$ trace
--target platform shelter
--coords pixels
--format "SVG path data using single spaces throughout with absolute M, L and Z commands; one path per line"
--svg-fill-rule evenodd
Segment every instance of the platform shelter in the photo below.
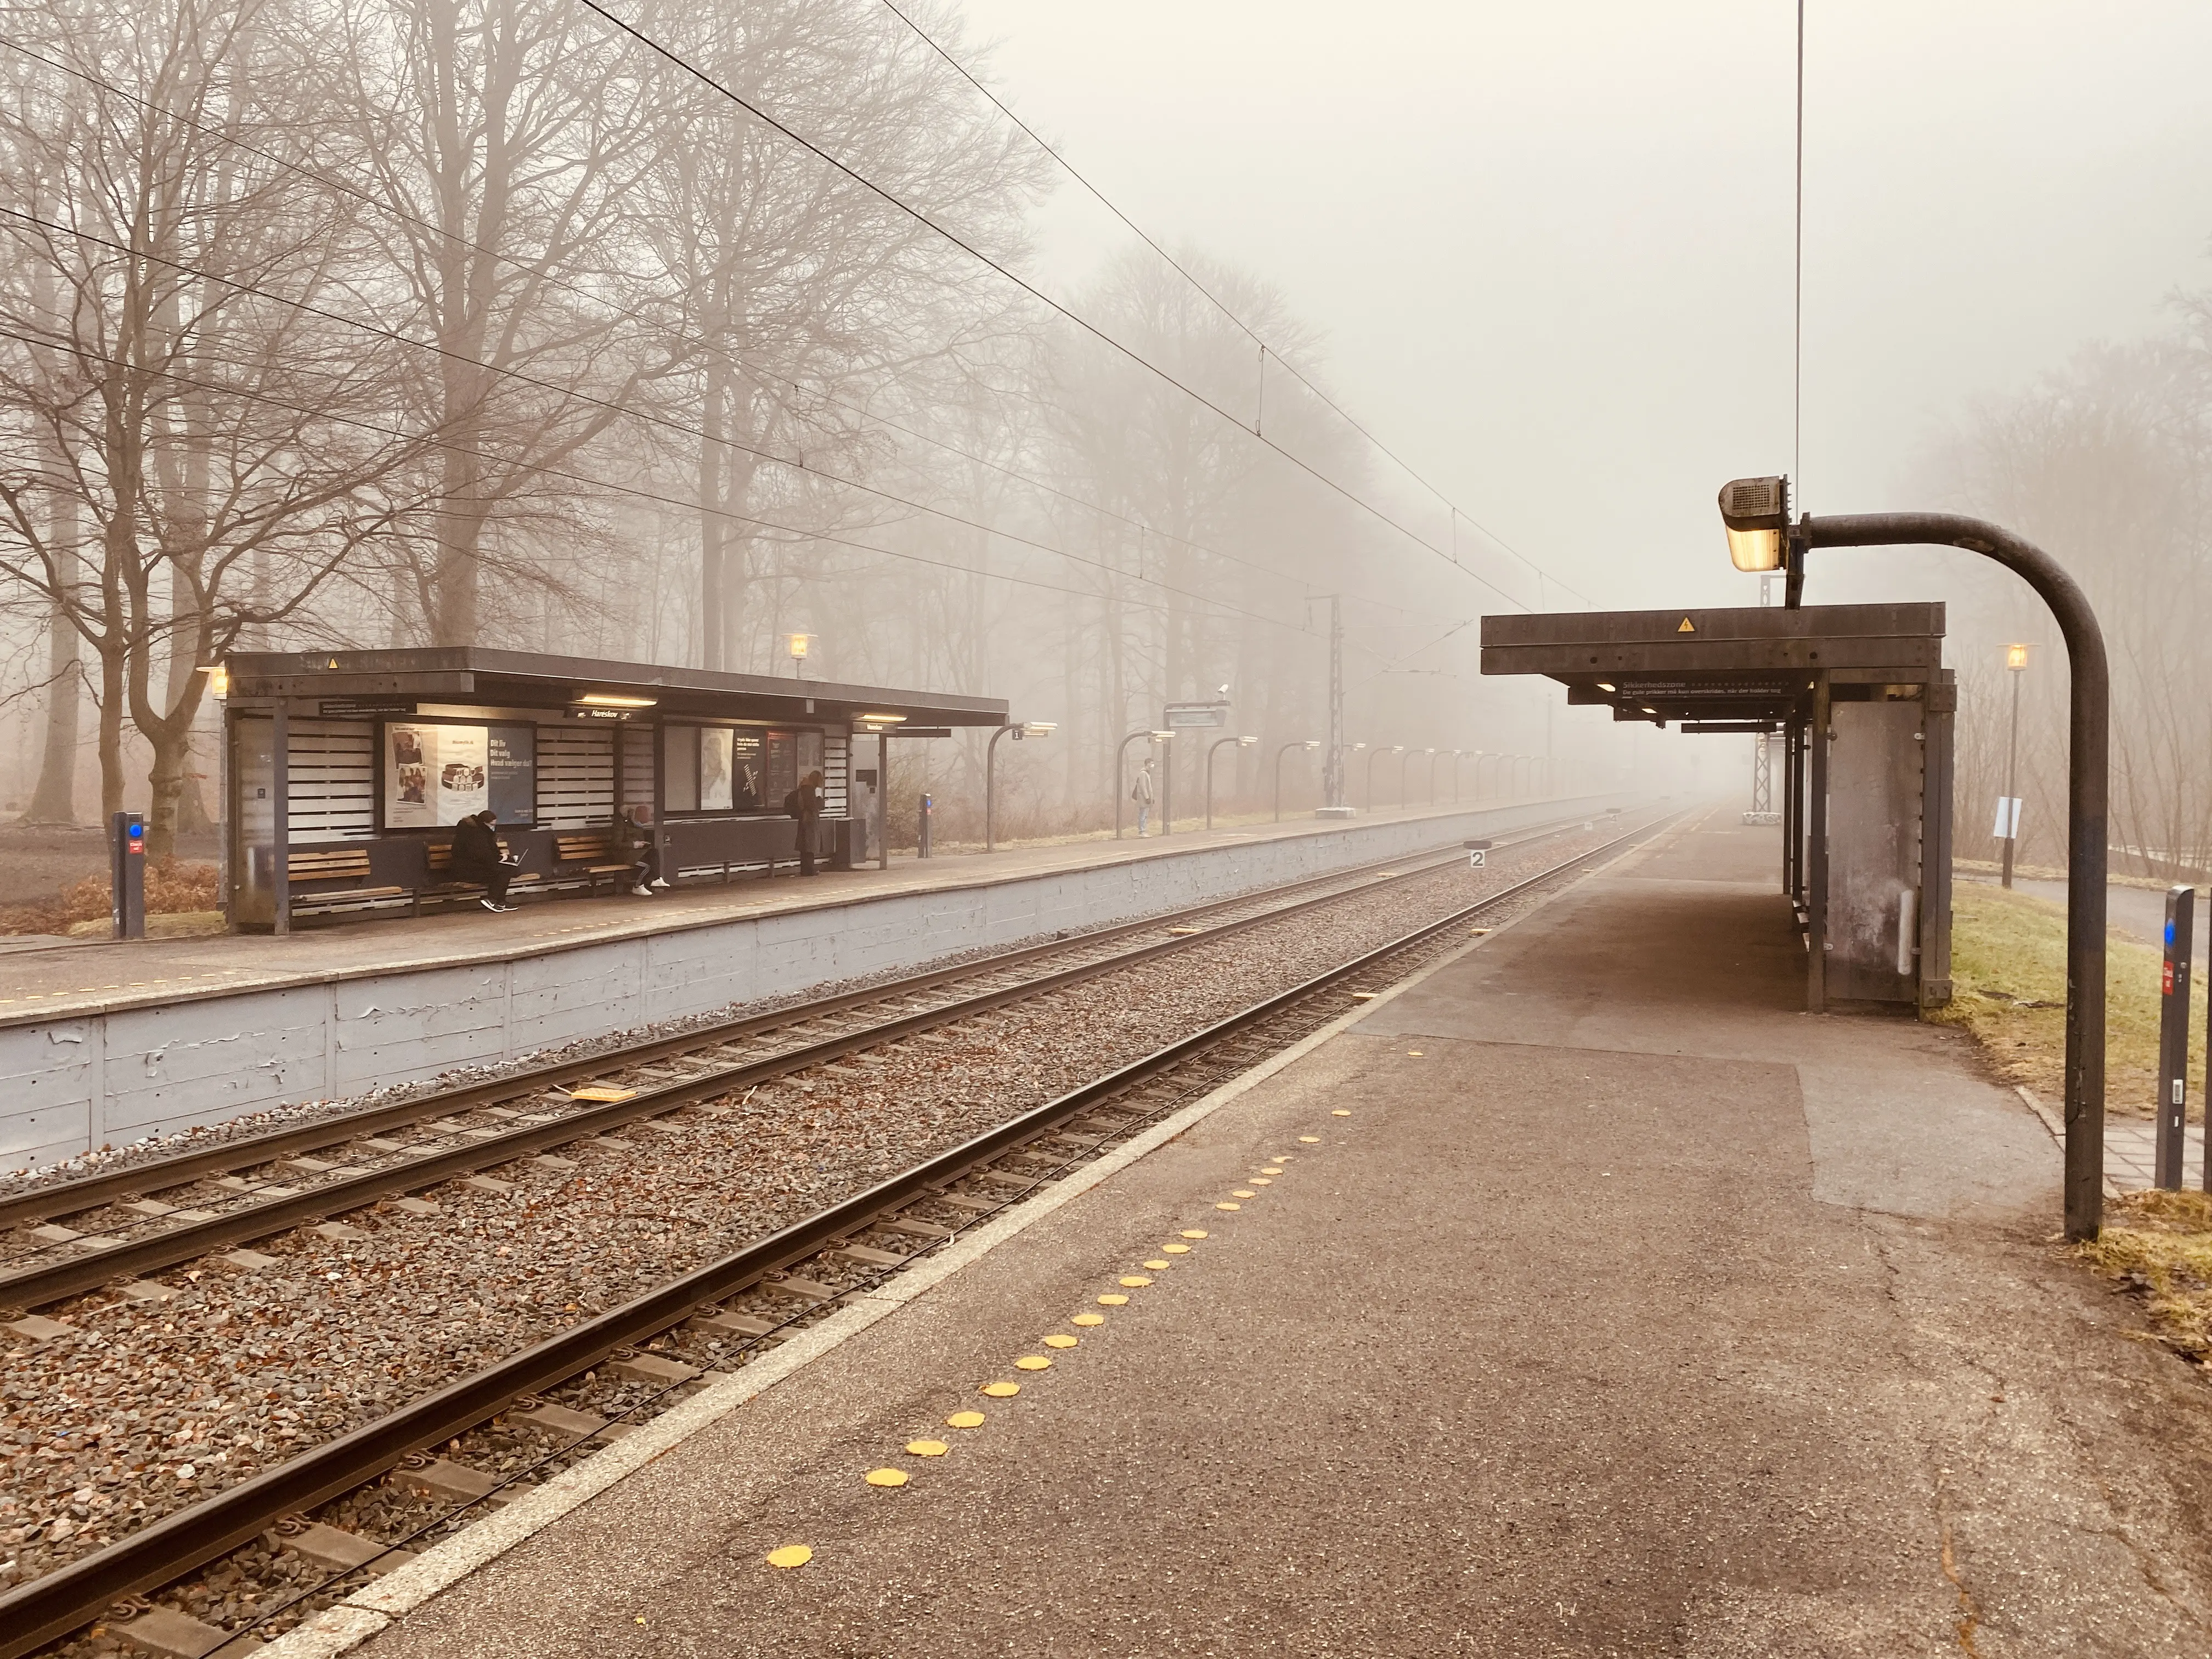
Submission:
M 1565 685 L 1570 704 L 1609 707 L 1615 720 L 1675 726 L 1690 734 L 1753 734 L 1782 749 L 1784 885 L 1794 900 L 1807 951 L 1808 1010 L 1852 1002 L 1936 1006 L 1949 1001 L 1954 674 L 1942 665 L 1945 606 L 1935 603 L 1486 616 L 1481 665 L 1485 674 L 1540 674 Z
M 647 808 L 665 872 L 678 881 L 766 872 L 797 855 L 796 827 L 782 804 L 800 778 L 818 770 L 824 780 L 815 855 L 838 866 L 880 854 L 889 738 L 1006 724 L 1005 701 L 465 647 L 422 649 L 234 653 L 217 672 L 223 703 L 224 884 L 232 928 L 284 932 L 307 919 L 410 914 L 473 893 L 450 878 L 451 831 L 462 817 L 492 809 L 509 853 L 521 859 L 514 893 L 608 890 L 626 868 L 613 842 L 624 808 Z

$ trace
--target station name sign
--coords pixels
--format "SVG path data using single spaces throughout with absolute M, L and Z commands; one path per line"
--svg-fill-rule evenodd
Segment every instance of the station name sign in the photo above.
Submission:
M 1226 702 L 1169 702 L 1164 706 L 1164 726 L 1170 730 L 1218 728 L 1226 725 L 1231 705 Z
M 319 716 L 327 719 L 355 719 L 414 714 L 416 704 L 412 698 L 325 698 L 319 700 Z

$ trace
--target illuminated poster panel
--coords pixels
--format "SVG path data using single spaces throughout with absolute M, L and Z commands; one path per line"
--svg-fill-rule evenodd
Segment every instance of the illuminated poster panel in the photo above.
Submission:
M 386 726 L 384 822 L 387 829 L 447 827 L 485 809 L 489 801 L 489 745 L 488 727 L 480 726 L 392 723 Z

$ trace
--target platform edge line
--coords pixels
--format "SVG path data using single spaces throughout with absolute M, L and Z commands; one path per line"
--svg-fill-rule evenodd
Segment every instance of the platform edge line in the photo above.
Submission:
M 1559 896 L 1641 849 L 1638 846 L 1577 874 L 1511 919 L 1453 949 L 1078 1170 L 778 1347 L 774 1353 L 727 1376 L 507 1505 L 272 1641 L 260 1650 L 262 1659 L 337 1659 L 629 1475 L 659 1458 L 1159 1148 L 1436 974 L 1509 931 Z

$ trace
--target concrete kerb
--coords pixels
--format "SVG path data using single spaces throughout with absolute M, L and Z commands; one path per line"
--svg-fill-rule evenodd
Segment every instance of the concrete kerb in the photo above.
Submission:
M 0 1073 L 11 1087 L 0 1115 L 0 1160 L 28 1170 L 88 1151 L 307 1101 L 346 1099 L 369 1087 L 422 1081 L 457 1066 L 504 1065 L 526 1054 L 872 974 L 906 970 L 975 945 L 1092 927 L 1445 844 L 1465 830 L 1513 828 L 1597 807 L 1612 797 L 1587 797 L 1321 829 L 1228 846 L 1196 846 L 1042 871 L 980 870 L 944 884 L 842 896 L 818 906 L 661 918 L 673 927 L 519 941 L 510 954 L 466 953 L 453 960 L 304 967 L 291 981 L 180 988 L 143 1007 L 125 996 L 97 1008 L 0 1011 Z
M 265 1659 L 336 1659 L 691 1437 L 1187 1131 L 1434 975 L 1517 926 L 1560 895 L 1681 832 L 1679 824 L 1540 896 L 1520 915 L 1457 946 L 1094 1162 L 1085 1166 L 785 1342 L 740 1371 L 722 1375 L 690 1399 L 312 1619 L 260 1650 Z

